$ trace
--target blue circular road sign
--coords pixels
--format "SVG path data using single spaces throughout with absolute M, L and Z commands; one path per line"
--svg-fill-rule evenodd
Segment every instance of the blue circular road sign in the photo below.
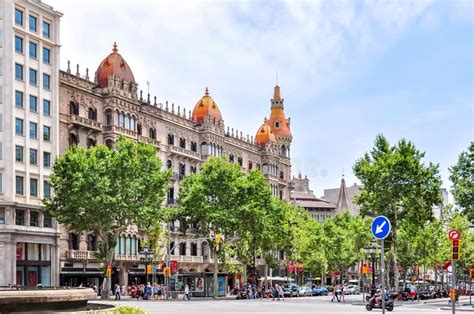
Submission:
M 389 234 L 391 230 L 391 226 L 390 222 L 387 217 L 383 216 L 378 216 L 373 220 L 371 228 L 371 231 L 374 237 L 378 239 L 385 239 Z

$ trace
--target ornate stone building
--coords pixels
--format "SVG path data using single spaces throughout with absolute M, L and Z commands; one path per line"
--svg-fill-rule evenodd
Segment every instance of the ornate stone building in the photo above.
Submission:
M 255 136 L 243 136 L 242 132 L 225 125 L 220 109 L 206 88 L 204 94 L 197 102 L 192 112 L 168 102 L 158 103 L 155 96 L 152 100 L 149 94 L 144 97 L 137 84 L 129 66 L 119 53 L 115 43 L 112 51 L 100 64 L 93 79 L 87 71 L 84 76 L 79 73 L 79 65 L 73 74 L 68 64 L 68 70 L 59 72 L 60 84 L 60 154 L 74 144 L 84 147 L 102 144 L 112 147 L 120 135 L 155 146 L 159 157 L 166 168 L 172 169 L 174 174 L 169 189 L 166 202 L 170 207 L 177 203 L 180 181 L 187 175 L 197 171 L 210 156 L 225 157 L 231 162 L 239 164 L 244 172 L 255 168 L 260 169 L 268 181 L 274 196 L 290 201 L 290 175 L 291 171 L 290 148 L 292 137 L 290 130 L 290 120 L 285 117 L 284 100 L 281 96 L 279 86 L 275 86 L 269 119 L 265 119 Z M 101 275 L 98 261 L 94 260 L 92 253 L 95 249 L 95 235 L 76 235 L 63 228 L 61 239 L 61 283 L 73 285 L 88 281 L 98 284 Z M 192 285 L 192 278 L 198 276 L 204 277 L 214 269 L 206 243 L 189 236 L 181 239 L 176 231 L 177 224 L 169 227 L 174 242 L 180 241 L 170 258 L 177 261 L 181 280 Z M 113 280 L 125 286 L 131 281 L 144 281 L 145 267 L 139 260 L 140 239 L 144 236 L 137 228 L 130 228 L 119 240 L 116 251 Z M 158 280 L 162 280 L 162 272 L 157 270 Z

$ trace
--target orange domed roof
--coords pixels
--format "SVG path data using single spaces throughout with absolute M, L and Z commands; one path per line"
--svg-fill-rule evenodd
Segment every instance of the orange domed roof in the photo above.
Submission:
M 283 106 L 283 100 L 281 97 L 280 88 L 277 84 L 274 89 L 274 96 L 272 100 L 271 115 L 270 114 L 269 124 L 272 131 L 275 135 L 280 135 L 288 137 L 293 137 L 289 128 L 289 120 L 286 119 Z
M 208 88 L 206 86 L 205 94 L 196 104 L 193 111 L 192 115 L 192 119 L 202 124 L 206 116 L 210 116 L 214 118 L 219 121 L 222 120 L 222 116 L 220 110 L 215 102 L 209 94 Z
M 113 74 L 118 80 L 122 80 L 131 83 L 135 83 L 134 77 L 132 72 L 129 66 L 118 52 L 116 43 L 114 43 L 112 52 L 102 61 L 98 68 L 96 72 L 96 78 L 99 85 L 103 88 L 108 86 L 108 77 Z
M 257 132 L 256 137 L 256 143 L 259 145 L 265 145 L 268 141 L 272 142 L 276 142 L 275 136 L 272 132 L 269 124 L 267 118 L 265 118 L 264 122 L 261 126 Z

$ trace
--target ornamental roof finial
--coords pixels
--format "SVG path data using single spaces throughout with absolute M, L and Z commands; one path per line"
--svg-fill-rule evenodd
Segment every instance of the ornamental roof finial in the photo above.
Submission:
M 116 42 L 114 42 L 113 47 L 112 51 L 113 49 L 113 52 L 117 52 L 118 51 Z
M 205 92 L 205 96 L 208 96 L 209 95 L 209 91 L 208 87 L 206 87 Z

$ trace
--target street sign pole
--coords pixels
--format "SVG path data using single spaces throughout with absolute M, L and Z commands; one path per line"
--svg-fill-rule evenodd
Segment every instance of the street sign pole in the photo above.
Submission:
M 455 310 L 456 294 L 455 285 L 456 287 L 456 281 L 455 264 L 455 260 L 452 260 L 452 288 L 454 292 L 454 295 L 450 295 L 452 307 L 452 314 L 455 314 Z
M 382 310 L 382 314 L 385 314 L 385 291 L 384 293 L 385 287 L 385 282 L 384 284 L 385 277 L 384 258 L 384 239 L 381 239 L 381 290 Z

